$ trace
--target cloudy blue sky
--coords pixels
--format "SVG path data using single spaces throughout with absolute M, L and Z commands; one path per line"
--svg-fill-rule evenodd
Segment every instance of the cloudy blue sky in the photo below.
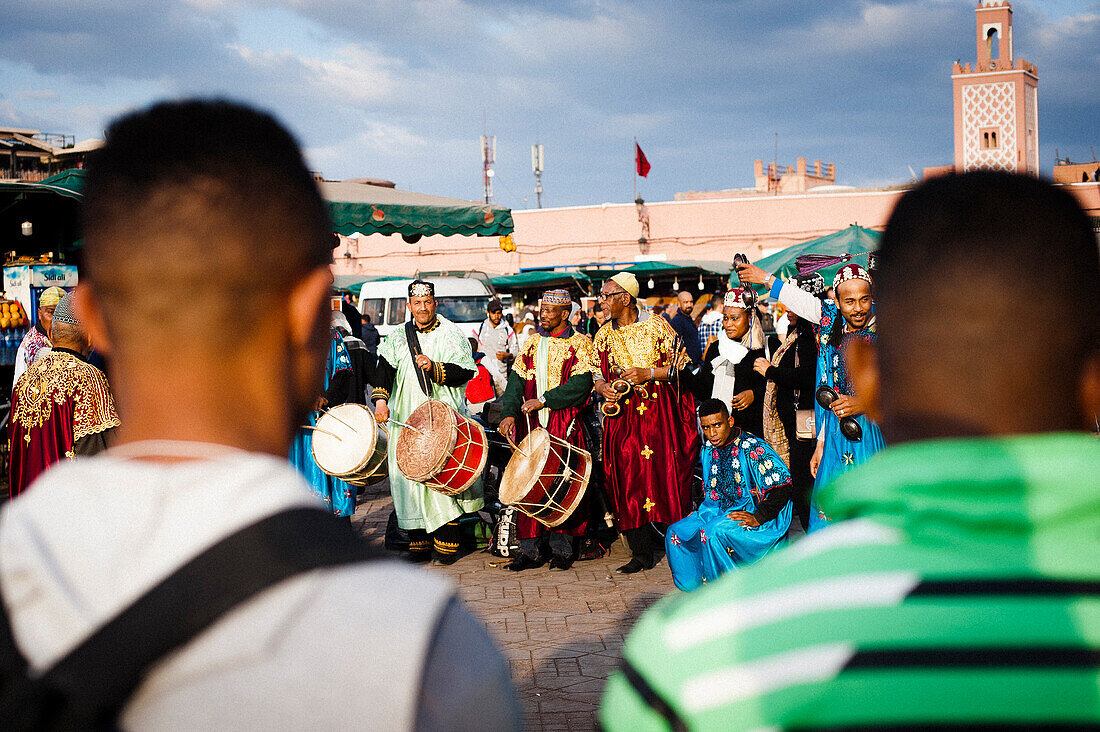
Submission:
M 485 128 L 498 139 L 496 201 L 517 208 L 535 206 L 529 148 L 537 140 L 546 146 L 545 205 L 562 206 L 632 199 L 632 137 L 637 136 L 654 169 L 638 190 L 649 200 L 668 200 L 678 191 L 751 186 L 753 158 L 771 159 L 777 132 L 780 162 L 792 164 L 798 155 L 836 162 L 841 184 L 874 185 L 906 182 L 912 169 L 953 162 L 950 63 L 975 58 L 972 0 L 405 0 L 39 0 L 5 4 L 0 44 L 0 122 L 75 135 L 77 140 L 99 135 L 114 115 L 163 97 L 223 95 L 261 105 L 281 117 L 301 140 L 311 165 L 329 178 L 386 177 L 404 188 L 463 198 L 481 197 L 478 137 Z M 1056 153 L 1083 161 L 1100 152 L 1100 3 L 1095 0 L 1016 0 L 1015 54 L 1039 65 L 1041 163 L 1048 176 Z

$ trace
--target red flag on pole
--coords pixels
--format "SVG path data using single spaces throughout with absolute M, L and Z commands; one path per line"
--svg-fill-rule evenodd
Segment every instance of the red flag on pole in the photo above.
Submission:
M 651 169 L 651 166 L 637 142 L 635 140 L 636 164 L 636 171 L 639 176 L 646 178 Z

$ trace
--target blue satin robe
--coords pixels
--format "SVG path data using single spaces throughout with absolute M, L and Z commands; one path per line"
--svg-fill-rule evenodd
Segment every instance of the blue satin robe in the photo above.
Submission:
M 885 447 L 881 432 L 876 424 L 863 415 L 854 416 L 864 434 L 859 442 L 850 441 L 840 432 L 839 419 L 831 410 L 824 409 L 815 403 L 815 424 L 819 425 L 819 439 L 824 435 L 823 455 L 819 465 L 811 498 L 808 532 L 813 532 L 829 524 L 831 520 L 817 503 L 816 498 L 820 488 L 826 485 L 836 476 L 863 462 Z M 844 355 L 846 342 L 857 337 L 874 343 L 876 337 L 874 323 L 858 331 L 846 334 L 839 348 L 832 345 L 829 336 L 833 328 L 845 327 L 835 301 L 823 301 L 821 322 L 818 329 L 819 351 L 817 370 L 817 386 L 828 385 L 840 394 L 851 395 L 854 391 L 848 378 Z
M 690 591 L 741 565 L 755 562 L 784 541 L 792 518 L 792 503 L 788 501 L 775 518 L 755 528 L 746 528 L 726 515 L 734 511 L 753 512 L 770 490 L 791 482 L 789 470 L 780 457 L 764 440 L 739 430 L 724 447 L 718 448 L 705 444 L 701 450 L 704 485 L 704 500 L 696 511 L 670 526 L 666 534 L 666 554 L 675 584 L 681 590 Z

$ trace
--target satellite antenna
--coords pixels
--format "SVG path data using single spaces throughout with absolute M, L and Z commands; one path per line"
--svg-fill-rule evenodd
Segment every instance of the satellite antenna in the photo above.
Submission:
M 495 162 L 496 142 L 495 136 L 482 135 L 480 138 L 481 148 L 481 155 L 483 168 L 484 203 L 491 204 L 493 199 L 492 180 L 495 174 L 493 167 Z
M 541 197 L 543 190 L 541 178 L 544 168 L 544 146 L 537 143 L 531 147 L 532 169 L 535 176 L 535 191 L 537 199 L 537 207 L 541 209 Z

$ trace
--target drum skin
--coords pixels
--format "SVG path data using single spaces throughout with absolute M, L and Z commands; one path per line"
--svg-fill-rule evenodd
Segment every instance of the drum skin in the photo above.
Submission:
M 312 440 L 312 455 L 319 468 L 324 472 L 354 485 L 365 485 L 385 472 L 388 440 L 386 432 L 378 426 L 372 411 L 364 405 L 349 403 L 331 408 L 318 418 Z
M 423 483 L 429 488 L 445 495 L 457 495 L 468 489 L 483 472 L 488 456 L 488 441 L 484 431 L 477 423 L 463 416 L 441 400 L 429 400 L 416 409 L 408 418 L 407 424 L 417 429 L 402 428 L 398 436 L 395 447 L 397 466 L 409 480 Z
M 501 502 L 512 506 L 548 527 L 555 527 L 565 522 L 580 503 L 591 477 L 592 461 L 590 453 L 552 435 L 544 429 L 536 428 L 525 437 L 510 460 L 502 477 L 499 497 Z

